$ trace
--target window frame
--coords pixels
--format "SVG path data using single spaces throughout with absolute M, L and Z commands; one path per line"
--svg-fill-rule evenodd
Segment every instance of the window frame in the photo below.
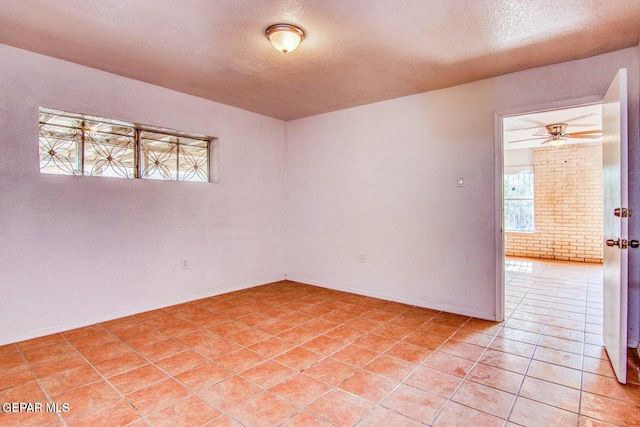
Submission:
M 534 169 L 531 165 L 526 167 L 515 167 L 505 168 L 503 172 L 503 206 L 504 228 L 505 232 L 518 233 L 535 233 L 536 229 L 535 224 L 535 176 Z M 530 201 L 531 203 L 530 213 L 531 221 L 531 226 L 526 229 L 517 229 L 509 228 L 506 218 L 507 218 L 507 205 L 509 201 Z M 507 177 L 509 175 L 517 175 L 523 173 L 527 173 L 530 177 L 530 197 L 508 197 L 506 189 Z
M 131 179 L 219 183 L 218 170 L 218 139 L 214 137 L 153 126 L 143 125 L 119 120 L 68 112 L 39 106 L 38 119 L 38 135 L 40 156 L 39 171 L 43 174 L 112 177 Z M 143 169 L 144 164 L 148 164 L 148 152 L 157 153 L 162 152 L 159 148 L 143 149 L 145 142 L 153 141 L 170 148 L 164 151 L 175 159 L 175 166 L 171 170 L 156 160 L 156 171 L 160 165 L 163 173 L 149 173 L 149 168 Z M 74 152 L 67 157 L 58 156 L 56 146 L 67 145 L 65 154 Z M 55 130 L 68 129 L 68 135 L 60 137 L 55 136 Z M 100 160 L 87 163 L 86 158 L 88 152 Z M 106 165 L 110 173 L 104 174 L 102 168 Z M 194 157 L 189 151 L 204 153 Z M 115 150 L 120 157 L 116 158 L 111 155 Z M 100 162 L 100 172 L 94 172 Z M 104 137 L 106 142 L 95 142 Z M 43 129 L 48 129 L 51 134 L 47 135 Z M 122 143 L 112 141 L 122 139 Z M 100 152 L 101 158 L 94 153 Z M 108 130 L 100 130 L 101 126 Z M 87 170 L 88 164 L 92 171 Z

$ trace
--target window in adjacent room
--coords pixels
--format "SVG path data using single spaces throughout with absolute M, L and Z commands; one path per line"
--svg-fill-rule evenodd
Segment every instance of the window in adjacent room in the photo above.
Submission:
M 115 120 L 88 116 L 40 108 L 39 129 L 40 172 L 50 174 L 79 175 L 184 181 L 217 182 L 215 154 L 215 139 L 207 136 L 145 126 L 140 126 Z
M 504 212 L 505 216 L 504 221 L 505 227 L 505 231 L 518 232 L 534 232 L 534 173 L 530 170 L 523 170 L 516 173 L 505 173 L 504 178 Z

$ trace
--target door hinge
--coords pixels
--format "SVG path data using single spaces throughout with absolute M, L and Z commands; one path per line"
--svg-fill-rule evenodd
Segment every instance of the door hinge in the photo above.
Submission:
M 631 210 L 626 208 L 615 208 L 614 210 L 614 214 L 616 217 L 627 218 L 631 216 Z
M 621 241 L 620 248 L 623 249 L 627 249 L 628 247 L 628 241 L 625 239 L 621 239 Z

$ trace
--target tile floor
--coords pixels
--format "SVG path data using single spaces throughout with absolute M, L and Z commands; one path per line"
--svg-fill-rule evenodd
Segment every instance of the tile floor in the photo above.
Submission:
M 422 426 L 517 426 L 640 425 L 640 388 L 636 371 L 630 369 L 630 385 L 618 385 L 601 345 L 602 305 L 601 266 L 513 259 L 507 263 L 507 320 L 501 324 L 290 282 L 281 282 L 165 308 L 58 334 L 0 347 L 0 402 L 42 402 L 43 412 L 27 413 L 0 412 L 0 425 L 71 426 L 176 426 L 180 425 L 235 426 Z M 45 412 L 45 403 L 57 403 L 59 412 Z

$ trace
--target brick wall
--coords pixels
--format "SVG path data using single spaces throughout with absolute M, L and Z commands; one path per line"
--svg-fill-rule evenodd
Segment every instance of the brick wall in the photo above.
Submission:
M 600 144 L 570 144 L 562 146 L 538 148 L 534 149 L 534 183 L 535 233 L 522 233 L 506 232 L 505 255 L 600 263 L 603 257 L 602 245 L 603 237 L 602 186 L 602 156 Z

